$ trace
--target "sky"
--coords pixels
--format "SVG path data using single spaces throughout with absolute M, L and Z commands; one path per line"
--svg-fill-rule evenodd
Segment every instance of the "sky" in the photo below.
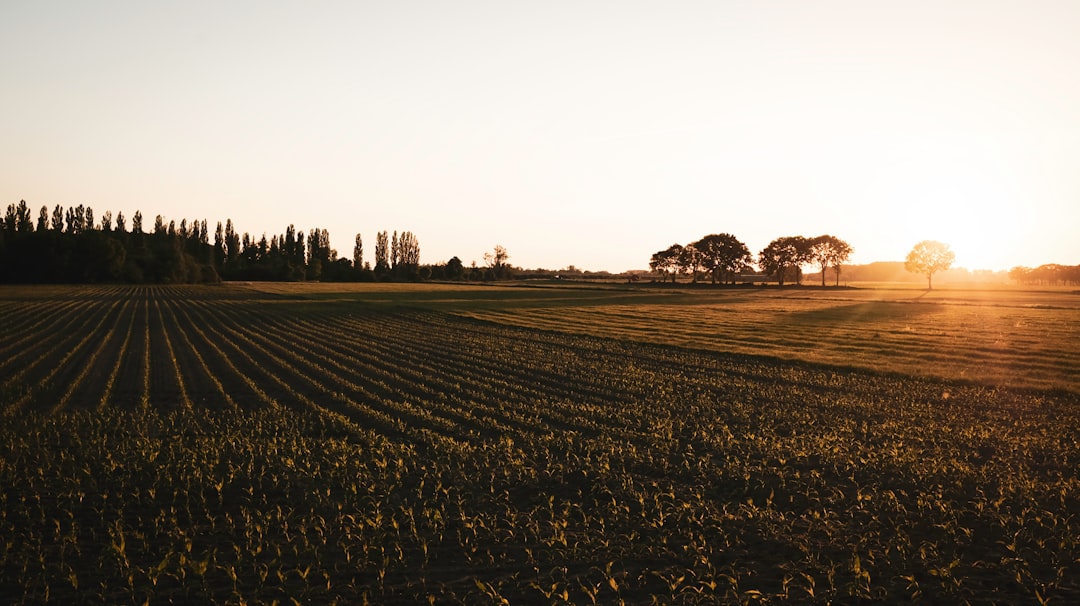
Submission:
M 370 261 L 377 230 L 413 231 L 420 243 L 422 263 L 438 263 L 457 255 L 467 266 L 500 243 L 518 267 L 620 271 L 646 267 L 652 253 L 714 233 L 732 233 L 755 254 L 778 236 L 832 234 L 852 244 L 852 264 L 903 259 L 916 242 L 930 238 L 951 244 L 960 266 L 982 270 L 1080 261 L 1080 2 L 974 0 L 613 2 L 563 1 L 209 2 L 0 2 L 0 203 L 74 206 L 175 219 L 233 220 L 239 232 L 282 234 L 287 226 L 327 228 L 339 255 L 351 257 L 354 235 L 360 232 Z

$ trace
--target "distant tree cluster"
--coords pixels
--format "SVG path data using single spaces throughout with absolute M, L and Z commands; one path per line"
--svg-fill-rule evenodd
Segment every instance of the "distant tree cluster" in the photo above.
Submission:
M 649 264 L 651 270 L 675 282 L 680 275 L 687 275 L 696 283 L 702 274 L 708 275 L 713 283 L 736 282 L 741 275 L 754 270 L 754 259 L 746 245 L 729 233 L 709 235 L 687 245 L 675 244 L 664 250 L 654 253 Z M 814 264 L 820 267 L 824 286 L 826 269 L 833 268 L 838 282 L 842 265 L 851 256 L 852 248 L 845 241 L 830 235 L 823 235 L 815 238 L 792 236 L 777 238 L 758 254 L 757 265 L 764 274 L 777 280 L 781 287 L 789 278 L 800 283 L 804 266 Z
M 157 215 L 151 232 L 144 231 L 144 220 L 140 211 L 131 216 L 130 229 L 124 213 L 104 212 L 98 221 L 92 208 L 82 205 L 65 209 L 57 204 L 52 210 L 42 205 L 35 222 L 25 201 L 8 206 L 0 233 L 0 280 L 7 282 L 159 282 L 163 283 L 212 282 L 220 279 L 213 261 L 213 249 L 209 243 L 206 222 L 182 220 L 178 225 Z
M 305 233 L 290 224 L 282 234 L 257 237 L 237 231 L 231 219 L 218 223 L 212 235 L 205 220 L 167 221 L 159 214 L 149 231 L 144 230 L 144 216 L 138 211 L 130 218 L 107 211 L 98 218 L 91 207 L 81 205 L 69 208 L 42 206 L 35 220 L 26 201 L 8 205 L 0 230 L 0 281 L 22 283 L 92 283 L 96 282 L 175 283 L 217 282 L 221 280 L 330 281 L 365 281 L 381 279 L 417 279 L 447 276 L 446 266 L 420 266 L 420 243 L 413 232 L 378 232 L 376 248 L 376 269 L 363 262 L 362 238 L 358 233 L 352 259 L 338 257 L 337 251 L 331 248 L 328 229 L 315 228 Z
M 1080 265 L 1072 266 L 1056 264 L 1045 264 L 1035 268 L 1020 266 L 1012 268 L 1008 273 L 1009 278 L 1020 284 L 1047 286 L 1080 286 Z
M 713 283 L 737 280 L 740 274 L 751 270 L 753 259 L 746 245 L 730 233 L 709 234 L 695 242 L 684 245 L 674 244 L 666 249 L 653 254 L 649 265 L 652 270 L 664 276 L 670 276 L 673 283 L 679 275 L 687 275 L 695 282 L 703 275 L 707 275 Z

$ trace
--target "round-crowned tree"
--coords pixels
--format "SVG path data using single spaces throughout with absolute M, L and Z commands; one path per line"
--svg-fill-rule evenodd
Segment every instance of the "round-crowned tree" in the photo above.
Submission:
M 910 272 L 926 275 L 928 280 L 928 289 L 932 289 L 932 276 L 936 273 L 950 269 L 955 259 L 955 253 L 951 251 L 949 245 L 941 242 L 930 240 L 920 242 L 908 253 L 905 263 L 905 269 Z

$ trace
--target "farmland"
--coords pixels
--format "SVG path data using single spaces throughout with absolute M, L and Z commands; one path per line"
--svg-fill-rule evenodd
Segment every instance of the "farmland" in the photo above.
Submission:
M 744 289 L 706 291 L 405 285 L 256 285 L 0 288 L 0 486 L 0 593 L 7 602 L 149 601 L 408 603 L 762 603 L 873 600 L 947 602 L 1069 603 L 1080 600 L 1080 298 L 1069 292 Z

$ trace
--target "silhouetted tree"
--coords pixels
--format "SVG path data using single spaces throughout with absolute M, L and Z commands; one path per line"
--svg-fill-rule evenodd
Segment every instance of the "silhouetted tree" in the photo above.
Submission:
M 955 259 L 955 253 L 951 251 L 948 245 L 937 241 L 926 240 L 916 244 L 906 257 L 905 264 L 905 269 L 910 272 L 926 275 L 928 280 L 928 289 L 932 289 L 932 274 L 950 269 Z
M 843 240 L 831 235 L 822 235 L 810 240 L 810 255 L 821 271 L 823 288 L 825 284 L 825 275 L 828 268 L 833 267 L 836 274 L 836 284 L 839 285 L 839 276 L 841 269 L 841 264 L 847 261 L 852 252 L 851 246 Z
M 78 205 L 74 210 L 74 228 L 73 233 L 80 233 L 87 230 L 86 219 L 86 207 L 83 205 Z
M 504 246 L 496 244 L 493 251 L 484 253 L 484 259 L 487 264 L 490 271 L 488 275 L 493 279 L 503 279 L 509 276 L 509 269 L 507 262 L 510 257 Z
M 309 231 L 308 240 L 307 279 L 314 280 L 320 279 L 324 270 L 336 256 L 336 251 L 332 251 L 329 244 L 329 237 L 328 230 L 324 229 L 315 228 Z
M 106 211 L 101 216 L 100 228 L 95 222 L 92 207 L 81 205 L 69 208 L 41 206 L 35 227 L 30 207 L 23 201 L 9 205 L 0 219 L 0 282 L 90 282 L 113 281 L 177 283 L 220 280 L 221 275 L 231 279 L 272 280 L 322 279 L 327 280 L 371 280 L 375 276 L 362 260 L 362 240 L 357 236 L 354 259 L 340 258 L 330 246 L 328 229 L 312 229 L 307 240 L 291 224 L 285 234 L 264 234 L 258 239 L 245 232 L 242 239 L 229 219 L 227 229 L 219 222 L 211 245 L 207 219 L 171 219 L 157 214 L 152 232 L 144 234 L 142 212 L 135 211 L 131 235 L 127 234 L 124 214 Z M 395 231 L 397 248 L 395 277 L 412 279 L 433 276 L 432 267 L 420 267 L 419 241 L 411 231 Z M 382 250 L 389 253 L 386 232 L 382 232 Z M 385 252 L 383 258 L 389 270 Z
M 457 256 L 453 256 L 446 264 L 444 272 L 447 279 L 454 280 L 459 280 L 464 276 L 465 270 L 463 263 Z
M 81 222 L 76 218 L 76 212 L 74 208 L 70 207 L 65 211 L 65 232 L 71 234 L 77 233 Z
M 670 274 L 672 279 L 672 283 L 675 283 L 680 267 L 680 260 L 683 254 L 683 246 L 676 243 L 664 250 L 658 251 L 652 255 L 649 265 L 651 270 L 660 274 L 663 280 L 666 275 Z
M 296 235 L 296 231 L 294 225 L 290 224 L 286 229 L 284 237 L 283 254 L 290 265 L 295 265 Z
M 33 232 L 34 226 L 32 218 L 32 214 L 28 205 L 25 200 L 21 200 L 16 208 L 15 219 L 15 231 L 22 233 L 28 233 Z
M 712 283 L 727 280 L 734 280 L 741 272 L 749 270 L 753 261 L 747 246 L 731 234 L 725 233 L 706 236 L 691 245 L 701 254 L 701 263 L 704 268 L 709 271 Z
M 398 259 L 395 274 L 399 277 L 414 279 L 418 276 L 417 272 L 420 264 L 420 249 L 418 240 L 412 232 L 408 231 L 404 231 L 397 237 L 397 253 Z
M 234 265 L 239 261 L 241 252 L 240 245 L 240 236 L 237 234 L 231 218 L 227 218 L 224 233 L 224 243 L 225 261 L 227 265 L 231 264 Z
M 294 233 L 293 244 L 290 258 L 293 265 L 298 268 L 303 267 L 306 261 L 305 255 L 306 247 L 303 231 L 297 231 L 293 225 L 289 225 L 289 229 Z
M 355 237 L 353 253 L 353 267 L 357 269 L 363 269 L 363 248 L 362 237 L 360 233 L 356 233 Z
M 389 257 L 389 237 L 386 231 L 377 232 L 375 248 L 375 266 L 374 270 L 377 275 L 383 275 L 390 270 Z
M 678 262 L 678 268 L 680 273 L 690 274 L 692 283 L 697 283 L 698 275 L 702 266 L 702 257 L 701 252 L 697 250 L 693 244 L 690 244 L 682 247 Z
M 9 204 L 6 210 L 3 223 L 3 230 L 8 233 L 13 235 L 17 230 L 17 206 L 14 204 Z
M 783 286 L 788 270 L 794 270 L 797 282 L 801 282 L 801 266 L 809 261 L 811 245 L 809 240 L 801 236 L 788 236 L 774 239 L 768 246 L 759 253 L 759 265 L 763 272 L 776 277 L 780 286 Z
M 57 232 L 62 232 L 64 225 L 64 211 L 61 205 L 57 204 L 54 208 L 51 218 L 51 230 Z

